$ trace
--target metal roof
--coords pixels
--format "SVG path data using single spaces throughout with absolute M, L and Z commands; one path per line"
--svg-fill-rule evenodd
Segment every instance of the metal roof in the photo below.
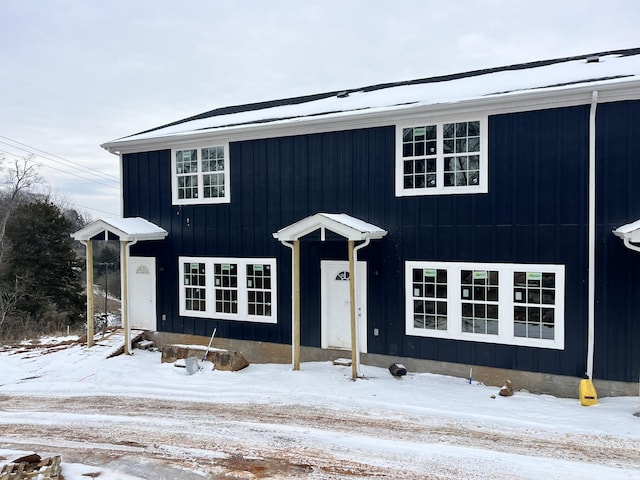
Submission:
M 317 213 L 292 224 L 273 233 L 273 237 L 281 241 L 289 241 L 298 240 L 302 237 L 321 229 L 321 238 L 324 239 L 324 231 L 328 230 L 344 237 L 348 240 L 355 240 L 378 239 L 384 237 L 388 231 L 359 219 L 343 213 L 339 214 L 321 213 Z
M 81 229 L 71 234 L 72 238 L 81 241 L 109 239 L 109 234 L 115 235 L 122 241 L 155 240 L 159 240 L 163 239 L 168 235 L 167 231 L 147 220 L 139 217 L 133 217 L 129 218 L 104 218 L 93 221 Z M 103 238 L 96 238 L 103 235 Z
M 163 138 L 174 138 L 203 133 L 213 133 L 262 128 L 268 125 L 283 125 L 288 128 L 294 125 L 307 122 L 328 121 L 332 122 L 347 117 L 360 117 L 366 114 L 403 111 L 416 106 L 431 106 L 508 97 L 518 101 L 514 96 L 519 98 L 542 91 L 558 90 L 562 93 L 583 86 L 602 87 L 640 81 L 640 48 L 630 48 L 519 64 L 397 82 L 391 82 L 355 88 L 261 102 L 217 108 L 106 143 L 102 147 L 113 150 L 140 142 L 153 142 Z
M 617 236 L 621 238 L 626 239 L 634 243 L 640 243 L 640 220 L 637 220 L 631 223 L 623 225 L 612 231 Z

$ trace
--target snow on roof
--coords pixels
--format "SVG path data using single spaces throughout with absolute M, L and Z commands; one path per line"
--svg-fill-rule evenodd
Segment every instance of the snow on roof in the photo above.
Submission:
M 386 234 L 386 231 L 372 224 L 346 214 L 339 214 L 322 213 L 318 214 L 339 223 L 345 226 L 366 234 Z
M 101 218 L 87 225 L 80 230 L 70 235 L 75 239 L 82 241 L 90 240 L 98 235 L 111 233 L 119 237 L 120 241 L 149 240 L 159 240 L 164 238 L 168 235 L 167 231 L 147 220 L 139 217 L 123 218 L 112 217 L 114 218 Z
M 637 221 L 627 224 L 623 225 L 612 231 L 615 235 L 621 238 L 628 238 L 630 242 L 636 243 L 640 243 L 640 220 L 635 220 Z
M 350 240 L 378 239 L 383 237 L 387 234 L 386 230 L 346 214 L 317 213 L 317 214 L 310 216 L 281 229 L 272 236 L 281 241 L 289 241 L 296 240 L 319 229 L 323 232 L 326 229 L 338 234 Z
M 401 82 L 388 83 L 341 91 L 220 108 L 104 144 L 103 148 L 114 149 L 131 142 L 211 132 L 222 132 L 229 129 L 250 128 L 266 124 L 294 124 L 320 118 L 330 119 L 345 116 L 405 109 L 411 106 L 424 106 L 465 102 L 470 100 L 527 94 L 536 91 L 554 89 L 568 89 L 586 85 L 600 85 L 640 80 L 640 48 L 634 48 L 573 57 L 542 61 Z

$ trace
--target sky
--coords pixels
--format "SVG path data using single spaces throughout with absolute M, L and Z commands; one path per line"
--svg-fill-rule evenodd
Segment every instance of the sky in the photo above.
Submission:
M 6 169 L 17 158 L 32 154 L 46 183 L 40 188 L 91 218 L 121 215 L 118 157 L 102 149 L 100 144 L 218 107 L 268 100 L 560 57 L 640 46 L 637 24 L 640 19 L 640 4 L 635 0 L 579 0 L 526 2 L 507 0 L 424 0 L 420 2 L 371 0 L 194 0 L 182 2 L 171 0 L 111 0 L 107 2 L 83 0 L 0 0 L 0 153 Z

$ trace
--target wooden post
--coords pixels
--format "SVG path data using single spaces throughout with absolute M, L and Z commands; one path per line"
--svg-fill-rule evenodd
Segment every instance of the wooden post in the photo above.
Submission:
M 358 372 L 357 357 L 357 335 L 356 322 L 355 287 L 354 283 L 355 281 L 354 240 L 349 240 L 348 243 L 349 265 L 349 281 L 350 303 L 351 336 L 352 364 L 352 379 L 356 381 Z
M 94 344 L 94 304 L 93 285 L 94 281 L 93 260 L 93 245 L 91 240 L 87 240 L 86 244 L 86 280 L 87 284 L 86 288 L 87 296 L 87 347 L 92 347 Z
M 299 240 L 293 240 L 293 258 L 292 262 L 293 276 L 293 309 L 292 342 L 293 370 L 300 370 L 300 244 Z
M 124 355 L 130 355 L 130 337 L 128 313 L 128 302 L 127 269 L 128 260 L 127 255 L 127 241 L 120 240 L 121 250 L 121 296 L 122 300 L 121 305 L 121 314 L 124 333 Z

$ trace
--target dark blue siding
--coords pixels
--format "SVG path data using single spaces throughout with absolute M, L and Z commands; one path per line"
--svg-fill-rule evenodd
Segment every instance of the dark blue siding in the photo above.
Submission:
M 136 244 L 133 253 L 158 257 L 158 309 L 160 330 L 208 335 L 216 325 L 221 336 L 284 343 L 291 342 L 291 252 L 272 238 L 272 232 L 317 212 L 344 212 L 387 229 L 389 234 L 361 251 L 360 258 L 368 262 L 368 352 L 568 375 L 581 375 L 585 370 L 587 326 L 588 106 L 490 116 L 489 121 L 489 194 L 395 198 L 394 190 L 394 126 L 230 143 L 231 203 L 218 205 L 171 206 L 170 151 L 123 155 L 125 216 L 143 216 L 171 231 L 167 241 Z M 404 267 L 405 260 L 563 264 L 566 268 L 565 347 L 564 351 L 405 336 Z M 640 338 L 638 294 L 640 254 L 628 251 L 610 233 L 613 228 L 640 218 L 640 202 L 632 187 L 640 184 L 640 167 L 633 162 L 640 154 L 630 129 L 640 130 L 638 103 L 599 105 L 598 128 L 599 177 L 604 183 L 599 192 L 599 227 L 598 284 L 596 377 L 632 381 L 637 380 L 639 355 L 629 339 Z M 176 260 L 180 255 L 278 258 L 278 325 L 270 325 L 178 317 Z M 320 346 L 320 260 L 347 258 L 346 241 L 319 242 L 310 235 L 301 246 L 303 345 Z M 610 346 L 627 342 L 623 355 Z
M 171 206 L 170 151 L 123 155 L 125 216 L 142 216 L 164 227 L 171 233 L 165 242 L 140 243 L 133 248 L 134 255 L 152 255 L 158 258 L 158 313 L 160 330 L 208 335 L 216 325 L 220 336 L 286 343 L 290 343 L 291 291 L 291 252 L 273 239 L 271 234 L 284 226 L 319 211 L 345 211 L 368 219 L 370 206 L 380 205 L 380 210 L 371 221 L 384 221 L 384 205 L 379 192 L 393 188 L 393 165 L 387 165 L 387 159 L 393 155 L 393 128 L 388 128 L 232 143 L 230 147 L 231 169 L 231 203 L 205 206 Z M 278 262 L 278 298 L 279 320 L 277 326 L 185 317 L 178 316 L 177 294 L 178 288 L 177 257 L 184 256 L 276 257 Z M 347 259 L 346 243 L 304 241 L 302 249 L 304 283 L 302 317 L 307 319 L 302 331 L 302 344 L 320 346 L 320 259 Z
M 598 213 L 597 224 L 598 252 L 596 270 L 596 336 L 594 376 L 629 382 L 638 382 L 640 372 L 640 253 L 627 249 L 621 239 L 610 233 L 617 227 L 640 219 L 640 143 L 637 136 L 640 131 L 640 101 L 603 104 L 598 107 L 597 124 L 597 174 L 598 182 L 597 205 Z
M 387 289 L 393 285 L 393 303 L 387 301 L 386 339 L 370 342 L 370 351 L 454 362 L 572 375 L 583 374 L 586 355 L 586 292 L 587 250 L 586 241 L 588 150 L 588 106 L 494 116 L 489 119 L 489 193 L 485 195 L 459 195 L 394 199 L 391 191 L 387 203 L 401 205 L 401 224 L 384 243 L 390 251 L 401 251 L 399 256 L 388 255 L 402 267 L 404 260 L 415 260 L 566 264 L 566 280 L 565 351 L 404 336 L 403 304 L 404 285 L 401 273 L 388 280 Z

